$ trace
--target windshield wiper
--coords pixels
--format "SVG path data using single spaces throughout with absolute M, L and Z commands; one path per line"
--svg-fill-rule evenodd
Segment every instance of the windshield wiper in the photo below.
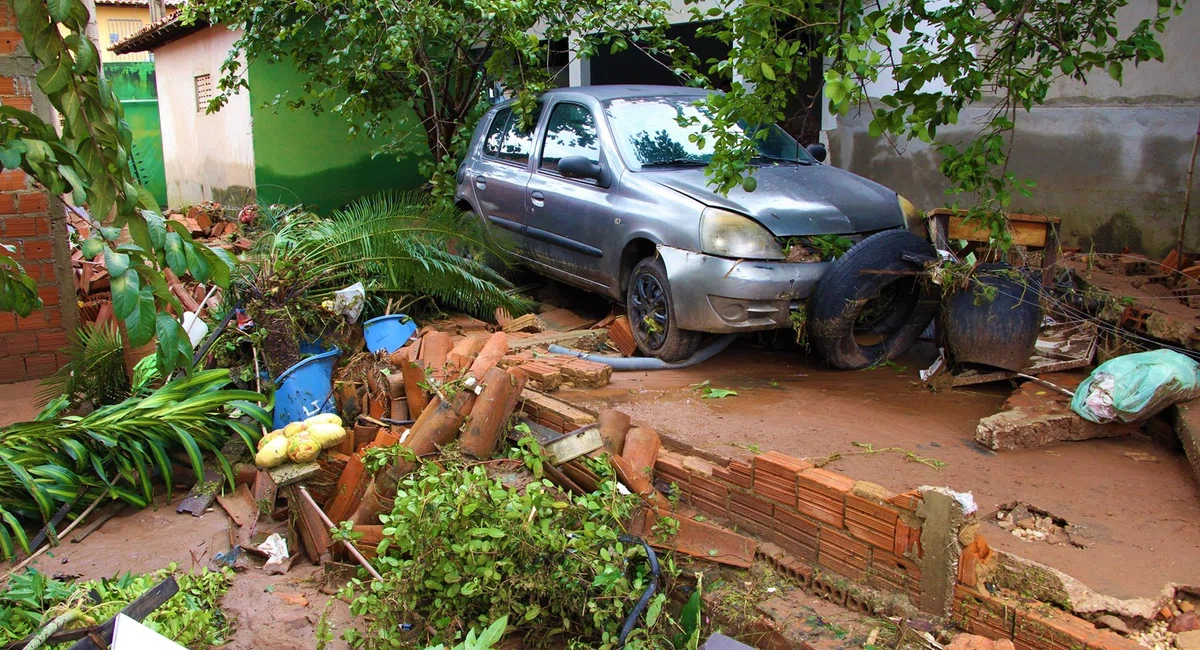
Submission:
M 707 166 L 708 162 L 687 158 L 677 158 L 675 159 L 647 162 L 642 163 L 641 167 L 668 166 Z
M 768 160 L 774 162 L 785 162 L 803 165 L 810 165 L 813 164 L 809 161 L 796 158 L 787 158 L 762 154 L 758 154 L 752 158 L 755 159 Z

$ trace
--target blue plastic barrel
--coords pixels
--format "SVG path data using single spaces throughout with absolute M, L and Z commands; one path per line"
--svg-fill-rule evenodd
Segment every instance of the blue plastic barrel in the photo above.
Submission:
M 275 429 L 283 428 L 289 423 L 302 420 L 321 413 L 331 413 L 336 411 L 336 405 L 333 396 L 333 372 L 340 353 L 340 349 L 335 348 L 303 360 L 284 371 L 275 382 L 276 386 L 273 422 Z
M 372 353 L 382 352 L 386 354 L 390 354 L 403 347 L 417 330 L 416 323 L 410 318 L 402 314 L 393 314 L 372 319 L 365 322 L 363 331 L 367 349 Z

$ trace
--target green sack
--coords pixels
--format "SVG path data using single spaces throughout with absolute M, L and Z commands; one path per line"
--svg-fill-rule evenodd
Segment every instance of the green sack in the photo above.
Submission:
M 1098 366 L 1076 390 L 1071 403 L 1072 410 L 1086 420 L 1101 424 L 1113 422 L 1129 423 L 1148 419 L 1165 408 L 1176 403 L 1200 397 L 1200 365 L 1185 355 L 1169 350 L 1156 350 L 1117 357 Z

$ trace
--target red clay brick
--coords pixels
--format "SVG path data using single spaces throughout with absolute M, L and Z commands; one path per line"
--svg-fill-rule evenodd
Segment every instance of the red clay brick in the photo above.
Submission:
M 38 289 L 38 296 L 42 299 L 45 304 L 50 305 L 57 304 L 59 300 L 59 289 L 55 284 L 50 286 L 43 286 Z
M 50 326 L 47 320 L 47 310 L 33 311 L 28 317 L 18 317 L 18 330 L 23 331 L 48 329 Z
M 678 484 L 681 488 L 686 488 L 689 480 L 688 474 L 683 467 L 681 459 L 662 453 L 660 453 L 656 460 L 654 471 L 655 478 L 668 483 Z
M 893 547 L 893 552 L 896 556 L 905 557 L 921 557 L 919 545 L 920 541 L 921 530 L 920 526 L 912 527 L 908 526 L 902 519 L 897 519 Z
M 6 98 L 0 99 L 0 104 L 13 107 L 19 110 L 32 111 L 32 97 L 22 97 Z
M 845 502 L 845 526 L 854 537 L 867 542 L 878 548 L 890 551 L 895 547 L 895 534 L 898 515 L 892 509 L 854 494 L 847 494 Z
M 983 636 L 993 639 L 1011 639 L 1015 623 L 1016 609 L 999 599 L 959 585 L 955 585 L 952 606 L 952 617 L 955 625 L 966 632 Z
M 54 373 L 58 368 L 57 362 L 54 354 L 38 354 L 25 357 L 26 372 L 31 377 L 42 377 Z
M 35 260 L 52 259 L 53 255 L 53 246 L 51 242 L 47 241 L 27 241 L 22 243 L 22 251 L 25 260 Z
M 0 173 L 0 191 L 12 191 L 25 189 L 27 184 L 26 175 L 22 170 L 6 170 Z M 8 81 L 11 87 L 11 80 Z M 4 83 L 1 79 L 0 83 Z
M 1024 609 L 1017 612 L 1013 632 L 1013 643 L 1020 650 L 1072 650 L 1093 645 L 1089 641 L 1098 638 L 1096 627 L 1084 620 L 1046 605 L 1038 605 L 1036 609 Z
M 727 504 L 729 489 L 721 482 L 702 476 L 694 474 L 690 476 L 689 502 L 693 505 L 710 514 L 723 517 L 727 516 L 728 510 Z
M 799 475 L 798 483 L 799 499 L 796 507 L 802 513 L 838 528 L 842 528 L 844 521 L 844 497 L 853 487 L 854 481 L 839 474 L 820 469 L 808 469 Z
M 23 47 L 23 41 L 19 31 L 15 29 L 4 29 L 0 31 L 0 54 L 12 54 Z M 5 104 L 9 104 L 6 100 Z
M 62 327 L 62 315 L 61 310 L 57 307 L 46 307 L 43 311 L 45 312 L 47 319 L 47 327 Z M 68 303 L 68 308 L 78 309 L 77 303 Z
M 866 577 L 870 554 L 870 547 L 841 532 L 828 528 L 822 528 L 820 538 L 818 564 L 853 580 L 860 581 Z
M 16 196 L 11 193 L 2 193 L 0 196 L 0 214 L 17 214 L 17 207 Z M 3 104 L 8 106 L 8 101 L 4 101 Z
M 906 559 L 897 557 L 887 552 L 875 550 L 872 555 L 868 581 L 871 586 L 879 589 L 907 595 L 915 605 L 919 602 L 921 571 L 916 565 Z
M 10 354 L 23 355 L 37 351 L 37 335 L 35 332 L 23 331 L 25 332 L 10 333 L 3 336 Z
M 37 344 L 37 349 L 42 352 L 56 352 L 67 347 L 67 334 L 63 331 L 45 332 L 36 334 Z
M 0 316 L 0 333 L 14 332 L 17 331 L 17 319 L 15 315 L 10 313 L 2 313 Z
M 20 381 L 26 378 L 26 371 L 23 358 L 19 356 L 9 356 L 0 358 L 0 383 L 6 383 Z
M 754 458 L 754 466 L 757 474 L 763 472 L 786 477 L 814 467 L 806 461 L 774 451 L 770 451 Z
M 4 76 L 0 76 L 0 97 L 10 97 L 15 96 L 16 92 L 14 79 L 12 77 Z M 0 21 L 0 27 L 4 26 Z M 7 7 L 7 4 L 2 6 Z
M 799 515 L 793 513 L 783 508 L 776 507 L 774 511 L 774 542 L 794 555 L 810 562 L 816 562 L 819 545 L 819 526 Z
M 753 490 L 762 496 L 789 507 L 794 507 L 797 499 L 796 483 L 798 473 L 811 467 L 810 464 L 798 459 L 775 452 L 768 453 L 754 457 Z
M 729 510 L 730 518 L 741 527 L 762 536 L 768 536 L 772 529 L 774 518 L 774 507 L 772 503 L 751 495 L 746 495 L 732 490 L 729 495 Z
M 42 192 L 29 192 L 19 194 L 18 206 L 19 212 L 27 214 L 47 212 L 48 208 L 48 202 L 47 195 Z
M 50 235 L 51 229 L 51 223 L 49 215 L 43 215 L 36 218 L 36 231 L 38 236 L 46 236 Z
M 36 218 L 28 217 L 14 217 L 0 221 L 3 226 L 3 231 L 6 237 L 14 238 L 21 237 L 31 237 L 36 236 L 37 232 Z
M 738 461 L 731 461 L 726 468 L 716 467 L 713 471 L 713 476 L 719 479 L 746 489 L 751 489 L 753 485 L 752 476 L 752 470 L 749 464 Z
M 888 499 L 888 502 L 904 510 L 915 513 L 918 505 L 921 501 L 920 493 L 916 490 L 912 490 L 894 496 Z

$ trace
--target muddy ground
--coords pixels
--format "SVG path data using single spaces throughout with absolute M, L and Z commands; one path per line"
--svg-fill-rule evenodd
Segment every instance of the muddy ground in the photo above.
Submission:
M 80 543 L 67 543 L 39 557 L 32 566 L 48 575 L 71 576 L 86 580 L 108 577 L 127 572 L 154 572 L 174 562 L 183 570 L 207 566 L 215 554 L 228 551 L 230 518 L 217 506 L 200 517 L 175 513 L 175 507 L 185 494 L 177 493 L 171 501 L 161 495 L 154 507 L 138 511 L 127 508 Z M 315 648 L 317 624 L 331 597 L 322 592 L 324 571 L 300 558 L 288 574 L 273 576 L 255 566 L 237 574 L 221 603 L 233 627 L 229 643 L 221 647 L 230 650 L 295 650 L 299 648 Z M 329 610 L 329 620 L 336 638 L 326 646 L 329 650 L 345 650 L 349 646 L 337 638 L 338 629 L 350 620 L 348 605 L 335 599 Z
M 933 348 L 923 343 L 901 358 L 896 366 L 863 371 L 837 371 L 792 352 L 769 351 L 741 342 L 709 362 L 681 370 L 613 374 L 613 383 L 601 389 L 560 391 L 560 396 L 595 407 L 616 406 L 675 439 L 712 454 L 728 458 L 749 457 L 754 449 L 779 451 L 813 460 L 841 454 L 827 466 L 860 480 L 874 481 L 898 492 L 922 485 L 941 485 L 974 493 L 983 513 L 993 513 L 998 505 L 1015 500 L 1031 503 L 1088 529 L 1093 541 L 1087 549 L 1020 540 L 989 523 L 983 530 L 993 545 L 1062 570 L 1102 593 L 1124 598 L 1155 596 L 1170 581 L 1200 585 L 1200 489 L 1181 452 L 1156 445 L 1143 436 L 1060 444 L 1036 450 L 993 453 L 976 444 L 973 438 L 978 419 L 996 412 L 1012 390 L 1007 381 L 935 394 L 920 385 L 917 371 L 932 362 Z M 689 386 L 706 381 L 713 387 L 735 389 L 738 396 L 704 400 Z M 855 441 L 880 449 L 898 447 L 920 458 L 946 463 L 940 471 L 901 452 L 866 453 Z

